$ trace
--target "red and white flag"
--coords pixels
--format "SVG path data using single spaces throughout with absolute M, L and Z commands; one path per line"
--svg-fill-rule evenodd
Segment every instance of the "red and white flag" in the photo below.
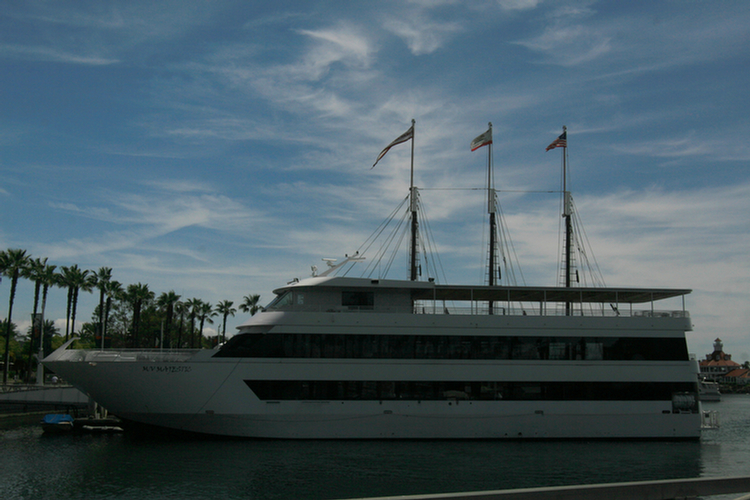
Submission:
M 493 143 L 492 136 L 492 130 L 490 127 L 486 132 L 480 135 L 473 139 L 470 146 L 472 152 L 482 147 Z

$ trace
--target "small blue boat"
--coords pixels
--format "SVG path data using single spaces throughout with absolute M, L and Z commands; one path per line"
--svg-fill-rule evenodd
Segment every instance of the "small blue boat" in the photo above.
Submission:
M 52 433 L 71 432 L 74 428 L 74 418 L 68 414 L 46 414 L 42 420 L 42 427 L 44 432 L 54 432 Z

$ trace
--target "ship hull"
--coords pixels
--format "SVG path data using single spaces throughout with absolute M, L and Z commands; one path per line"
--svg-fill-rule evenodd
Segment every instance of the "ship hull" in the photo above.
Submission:
M 169 351 L 70 350 L 64 345 L 44 360 L 45 366 L 78 387 L 114 415 L 133 421 L 185 431 L 236 437 L 314 439 L 698 439 L 702 422 L 697 384 L 697 364 L 688 358 L 685 334 L 691 324 L 685 311 L 605 314 L 571 316 L 547 315 L 546 306 L 536 308 L 537 315 L 518 314 L 442 314 L 436 303 L 415 307 L 412 296 L 443 293 L 468 295 L 487 291 L 461 288 L 426 290 L 431 284 L 344 279 L 334 281 L 314 280 L 289 286 L 299 297 L 273 310 L 261 312 L 239 327 L 240 333 L 219 350 Z M 369 310 L 336 310 L 327 306 L 342 298 L 342 290 L 375 290 L 374 307 Z M 560 292 L 556 289 L 494 289 L 489 291 L 541 299 Z M 657 292 L 596 290 L 599 300 L 651 296 Z M 322 312 L 310 311 L 318 298 Z
M 127 420 L 184 431 L 239 437 L 297 439 L 697 439 L 700 435 L 700 415 L 696 412 L 675 410 L 673 401 L 558 401 L 466 400 L 459 397 L 436 401 L 386 399 L 363 401 L 343 399 L 304 400 L 260 399 L 251 389 L 252 381 L 314 379 L 336 380 L 349 378 L 402 380 L 416 373 L 424 380 L 455 378 L 458 373 L 462 380 L 485 380 L 493 377 L 505 380 L 522 379 L 532 372 L 538 380 L 588 380 L 596 370 L 609 380 L 632 377 L 633 365 L 614 367 L 606 364 L 573 366 L 552 362 L 461 363 L 455 362 L 432 363 L 414 362 L 393 366 L 386 362 L 320 361 L 246 360 L 224 359 L 181 363 L 135 362 L 93 362 L 47 361 L 46 365 L 64 378 L 71 381 L 112 413 Z M 657 375 L 663 380 L 680 381 L 691 369 L 688 362 L 674 362 L 669 366 L 636 368 L 643 380 Z

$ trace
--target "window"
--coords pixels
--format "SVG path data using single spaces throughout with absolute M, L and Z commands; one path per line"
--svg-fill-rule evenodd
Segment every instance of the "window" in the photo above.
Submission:
M 282 309 L 290 307 L 294 303 L 292 302 L 293 296 L 291 291 L 287 291 L 282 294 L 278 296 L 267 306 L 266 310 L 275 310 Z
M 372 309 L 374 305 L 374 292 L 350 292 L 344 291 L 342 294 L 342 306 L 352 309 Z
M 566 401 L 671 401 L 674 413 L 694 413 L 698 411 L 696 390 L 698 384 L 686 382 L 554 382 L 446 381 L 342 381 L 310 380 L 301 381 L 285 380 L 244 380 L 245 384 L 262 400 L 453 400 Z

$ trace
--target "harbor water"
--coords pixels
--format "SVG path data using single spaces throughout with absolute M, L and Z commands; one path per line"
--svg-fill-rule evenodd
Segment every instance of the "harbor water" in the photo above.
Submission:
M 704 431 L 700 442 L 609 441 L 304 441 L 216 439 L 148 433 L 47 435 L 39 425 L 27 425 L 0 431 L 0 498 L 7 499 L 206 499 L 331 499 L 433 493 L 701 477 L 740 476 L 750 473 L 750 395 L 725 395 L 720 403 L 704 403 L 704 409 L 720 411 L 721 428 Z

